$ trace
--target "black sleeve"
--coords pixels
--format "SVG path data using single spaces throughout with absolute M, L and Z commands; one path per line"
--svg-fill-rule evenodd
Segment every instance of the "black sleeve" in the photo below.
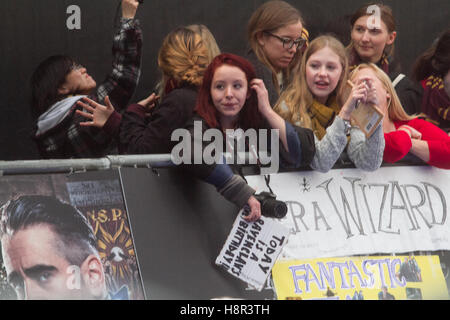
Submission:
M 300 163 L 290 163 L 291 159 L 289 154 L 282 156 L 282 159 L 287 160 L 286 167 L 300 167 L 309 166 L 313 159 L 316 151 L 315 147 L 314 134 L 312 130 L 298 126 L 292 125 L 293 128 L 300 142 L 301 153 L 301 158 Z M 282 147 L 283 152 L 287 152 Z
M 423 89 L 421 85 L 412 81 L 408 77 L 404 77 L 395 87 L 396 92 L 405 111 L 410 115 L 417 114 L 421 112 L 421 108 L 423 92 Z
M 164 98 L 160 105 L 157 106 L 150 118 L 146 118 L 143 107 L 139 108 L 139 105 L 132 105 L 128 107 L 126 112 L 124 113 L 120 129 L 120 143 L 126 147 L 127 153 L 132 154 L 143 154 L 170 153 L 171 145 L 171 137 L 172 131 L 178 128 L 183 128 L 188 120 L 192 117 L 192 110 L 194 109 L 196 98 L 196 93 L 191 90 L 174 90 Z

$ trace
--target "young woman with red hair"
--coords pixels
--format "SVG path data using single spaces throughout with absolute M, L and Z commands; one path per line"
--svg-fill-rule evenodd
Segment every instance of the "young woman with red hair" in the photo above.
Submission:
M 192 122 L 186 128 L 190 131 L 193 142 L 191 144 L 192 150 L 204 150 L 204 141 L 196 141 L 194 132 L 196 121 L 200 121 L 203 133 L 208 129 L 218 129 L 224 138 L 230 129 L 279 129 L 280 150 L 261 150 L 256 147 L 260 145 L 245 140 L 246 152 L 271 152 L 271 157 L 275 155 L 279 157 L 281 167 L 297 167 L 309 165 L 314 156 L 315 149 L 313 132 L 309 129 L 294 126 L 282 119 L 272 108 L 269 102 L 268 93 L 262 80 L 255 78 L 255 71 L 250 62 L 240 56 L 225 53 L 216 57 L 211 63 L 205 72 L 202 85 L 199 90 L 195 112 Z M 253 195 L 256 191 L 247 185 L 242 177 L 234 173 L 227 164 L 221 163 L 208 164 L 203 160 L 202 165 L 186 165 L 189 171 L 205 181 L 214 185 L 223 196 L 241 208 L 247 203 L 250 208 L 250 213 L 246 219 L 250 221 L 257 220 L 261 215 L 259 203 Z M 224 140 L 224 144 L 230 144 L 228 137 Z M 239 141 L 233 141 L 233 145 L 239 146 Z M 267 139 L 271 141 L 270 130 Z M 202 149 L 197 149 L 200 143 Z M 270 149 L 271 143 L 266 144 Z M 227 150 L 234 149 L 228 146 Z M 262 138 L 258 134 L 258 139 Z

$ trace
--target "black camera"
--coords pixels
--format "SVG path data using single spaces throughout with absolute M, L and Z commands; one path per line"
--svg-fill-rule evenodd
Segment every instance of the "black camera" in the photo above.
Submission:
M 287 213 L 287 205 L 282 201 L 276 200 L 276 196 L 272 193 L 266 192 L 262 192 L 259 194 L 255 194 L 254 197 L 260 202 L 261 208 L 261 214 L 267 217 L 280 219 L 285 217 Z M 244 215 L 248 215 L 250 208 L 246 204 L 244 211 Z

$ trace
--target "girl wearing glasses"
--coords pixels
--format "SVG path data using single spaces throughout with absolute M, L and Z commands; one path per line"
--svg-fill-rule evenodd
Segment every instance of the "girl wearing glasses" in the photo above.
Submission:
M 307 32 L 304 28 L 304 23 L 299 11 L 284 1 L 268 1 L 259 7 L 253 14 L 249 20 L 247 34 L 250 48 L 246 58 L 252 63 L 255 68 L 257 77 L 263 80 L 269 94 L 269 99 L 271 106 L 275 105 L 279 95 L 289 83 L 291 74 L 294 67 L 299 64 L 301 57 L 301 52 L 305 45 L 307 40 Z
M 383 130 L 380 123 L 373 134 L 367 139 L 363 132 L 357 127 L 350 124 L 350 115 L 359 101 L 377 103 L 371 77 L 361 77 L 354 80 L 352 90 L 345 102 L 343 98 L 348 72 L 348 66 L 346 52 L 342 43 L 332 36 L 320 36 L 312 41 L 302 57 L 302 62 L 298 72 L 289 86 L 282 94 L 278 103 L 274 109 L 286 120 L 296 125 L 312 129 L 315 135 L 316 153 L 311 164 L 312 168 L 321 172 L 327 172 L 332 168 L 347 145 L 347 155 L 357 168 L 369 171 L 377 170 L 382 163 L 384 146 Z
M 394 58 L 394 46 L 397 34 L 396 31 L 396 22 L 392 10 L 389 6 L 382 4 L 376 4 L 374 5 L 366 5 L 358 9 L 351 18 L 351 42 L 347 48 L 348 52 L 350 68 L 351 71 L 358 65 L 362 63 L 374 63 L 384 71 L 390 78 L 394 84 L 395 89 L 405 109 L 408 114 L 420 113 L 422 94 L 422 88 L 413 82 L 401 73 L 400 65 Z

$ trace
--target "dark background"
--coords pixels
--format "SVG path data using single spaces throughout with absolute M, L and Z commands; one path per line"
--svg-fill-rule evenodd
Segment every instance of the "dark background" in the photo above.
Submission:
M 0 7 L 0 82 L 0 160 L 38 159 L 38 155 L 33 142 L 30 137 L 33 125 L 29 110 L 29 79 L 33 71 L 42 60 L 53 54 L 68 54 L 75 57 L 97 81 L 101 82 L 110 69 L 112 40 L 114 20 L 119 0 L 0 0 Z M 144 52 L 142 64 L 143 73 L 133 101 L 147 96 L 153 89 L 159 77 L 156 61 L 158 49 L 165 35 L 177 26 L 195 23 L 202 23 L 208 26 L 214 35 L 222 51 L 242 53 L 246 50 L 246 24 L 253 11 L 265 1 L 260 0 L 146 0 L 144 4 L 139 8 L 137 17 L 141 22 L 144 34 Z M 429 47 L 442 30 L 449 26 L 450 14 L 450 2 L 446 0 L 412 0 L 408 1 L 392 0 L 383 2 L 392 7 L 397 21 L 397 32 L 396 49 L 402 63 L 404 72 L 408 74 L 416 57 Z M 368 1 L 364 0 L 347 0 L 343 1 L 327 0 L 307 1 L 287 0 L 302 11 L 311 39 L 322 33 L 334 30 L 349 37 L 349 29 L 344 18 Z M 67 30 L 66 21 L 70 15 L 66 13 L 67 7 L 73 4 L 78 5 L 81 9 L 81 30 Z M 348 44 L 343 37 L 344 45 Z

